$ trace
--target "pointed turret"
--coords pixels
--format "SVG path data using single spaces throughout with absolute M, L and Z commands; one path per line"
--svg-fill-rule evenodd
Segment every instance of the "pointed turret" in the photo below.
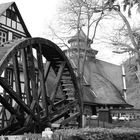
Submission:
M 95 58 L 95 57 L 98 52 L 98 51 L 95 50 L 91 48 L 91 44 L 94 42 L 92 40 L 88 38 L 88 42 L 87 39 L 87 37 L 81 28 L 78 35 L 78 31 L 73 37 L 70 37 L 72 38 L 68 40 L 68 42 L 70 45 L 70 49 L 73 53 L 74 51 L 77 52 L 79 47 L 80 49 L 80 54 L 82 55 L 85 50 L 87 50 L 86 54 L 87 52 L 87 57 L 90 58 Z
M 82 29 L 80 29 L 79 34 L 79 41 L 82 42 L 86 42 L 87 37 L 86 36 Z M 77 43 L 78 39 L 78 31 L 69 41 L 68 39 L 68 43 L 75 42 L 76 41 Z M 94 42 L 92 40 L 88 38 L 88 43 L 92 44 Z

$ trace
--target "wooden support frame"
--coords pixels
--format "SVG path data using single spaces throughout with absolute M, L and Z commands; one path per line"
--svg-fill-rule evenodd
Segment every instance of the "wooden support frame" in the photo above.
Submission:
M 20 73 L 19 69 L 18 60 L 17 61 L 18 58 L 16 53 L 13 57 L 13 65 L 14 69 L 15 81 L 16 92 L 18 93 L 20 98 L 22 98 L 21 88 L 20 79 Z
M 30 85 L 29 74 L 28 69 L 27 56 L 26 51 L 27 51 L 25 48 L 21 50 L 21 55 L 23 62 L 23 71 L 25 83 L 25 92 L 27 99 L 26 97 L 27 101 L 27 103 L 30 107 L 31 101 L 31 96 L 30 89 Z
M 39 75 L 40 85 L 42 96 L 43 107 L 45 110 L 44 115 L 46 116 L 48 113 L 48 105 L 46 101 L 46 95 L 47 97 L 46 92 L 45 82 L 44 75 L 44 70 L 42 56 L 42 49 L 40 44 L 38 44 L 37 53 L 37 58 Z
M 32 109 L 31 111 L 30 108 L 24 103 L 16 92 L 14 92 L 12 88 L 8 85 L 4 79 L 0 77 L 0 84 L 11 97 L 23 108 L 26 113 L 31 115 L 36 122 L 36 118 L 33 112 L 32 113 Z
M 34 132 L 34 130 L 39 133 L 43 131 L 45 127 L 49 127 L 52 122 L 57 121 L 62 125 L 69 124 L 75 117 L 79 117 L 77 114 L 81 115 L 80 108 L 81 103 L 79 95 L 79 91 L 78 86 L 76 82 L 76 78 L 70 64 L 68 60 L 62 51 L 52 42 L 48 40 L 40 38 L 32 38 L 28 39 L 23 39 L 15 41 L 5 45 L 0 52 L 0 85 L 5 91 L 12 101 L 12 104 L 9 104 L 3 92 L 0 98 L 0 102 L 10 113 L 12 119 L 12 113 L 18 120 L 11 119 L 13 122 L 9 124 L 2 130 L 0 130 L 0 134 L 6 134 L 4 133 L 15 134 L 19 134 L 25 132 Z M 14 78 L 9 84 L 3 75 L 3 73 L 7 68 L 11 68 L 14 72 Z M 68 85 L 70 83 L 72 89 L 70 92 Z M 19 112 L 23 112 L 23 117 L 21 117 Z M 75 114 L 71 115 L 69 114 L 75 111 Z M 13 131 L 12 128 L 15 125 L 17 125 Z M 65 120 L 67 113 L 69 117 Z M 9 120 L 3 120 L 3 124 L 4 122 Z M 36 126 L 40 126 L 37 130 Z M 64 122 L 61 121 L 64 117 Z M 77 122 L 76 124 L 81 122 Z
M 60 80 L 62 76 L 63 71 L 65 67 L 66 62 L 62 62 L 60 66 L 59 70 L 57 74 L 57 76 L 54 83 L 54 88 L 51 94 L 50 100 L 51 99 L 53 101 L 55 97 L 56 93 L 58 89 L 59 83 L 60 85 Z
M 4 106 L 11 114 L 16 116 L 16 117 L 19 121 L 20 123 L 21 119 L 21 118 L 17 111 L 12 107 L 11 106 L 5 99 L 6 98 L 3 98 L 0 94 L 0 101 Z

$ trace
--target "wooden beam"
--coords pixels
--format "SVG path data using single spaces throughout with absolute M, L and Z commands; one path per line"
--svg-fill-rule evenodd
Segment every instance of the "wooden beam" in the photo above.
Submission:
M 22 118 L 19 116 L 17 111 L 7 102 L 5 98 L 0 95 L 0 101 L 5 108 L 6 109 L 12 114 L 10 115 L 15 115 L 17 119 L 19 122 L 24 121 L 20 119 Z
M 34 99 L 35 99 L 38 104 L 38 98 L 37 91 L 36 82 L 35 67 L 35 63 L 34 65 L 35 62 L 32 49 L 32 45 L 29 45 L 27 49 L 28 58 L 29 72 L 30 77 L 31 81 L 32 94 L 33 98 Z
M 36 59 L 33 55 L 33 49 L 32 51 L 33 46 L 30 44 L 27 48 L 27 52 L 28 62 L 29 68 L 29 72 L 31 83 L 32 95 L 33 99 L 31 100 L 35 100 L 37 105 L 36 114 L 37 112 L 37 118 L 40 118 L 39 106 L 39 102 L 38 93 L 36 80 L 35 67 Z
M 42 101 L 43 107 L 45 111 L 44 114 L 45 116 L 48 115 L 48 105 L 46 101 L 46 90 L 45 83 L 44 74 L 44 70 L 42 56 L 42 51 L 41 44 L 39 44 L 37 48 L 37 57 L 38 67 L 39 75 L 40 85 L 42 96 Z
M 70 123 L 70 121 L 75 120 L 73 119 L 79 116 L 80 116 L 80 112 L 78 112 L 69 117 L 64 120 L 61 120 L 63 121 L 59 124 L 64 125 Z
M 60 82 L 62 75 L 63 71 L 65 67 L 66 62 L 64 62 L 66 61 L 62 62 L 58 71 L 56 79 L 54 82 L 54 87 L 52 92 L 50 96 L 51 101 L 53 101 L 57 92 Z
M 22 99 L 21 87 L 20 80 L 20 73 L 19 69 L 18 62 L 17 54 L 16 53 L 13 57 L 13 64 L 14 70 L 15 80 L 16 92 L 20 95 L 18 96 Z
M 55 122 L 56 120 L 62 118 L 60 117 L 64 117 L 67 112 L 72 109 L 73 109 L 73 108 L 78 102 L 78 100 L 74 100 L 76 101 L 73 101 L 67 104 L 63 107 L 53 113 L 50 113 L 51 122 Z M 55 116 L 54 118 L 52 117 Z
M 24 125 L 26 127 L 31 123 L 31 119 L 32 119 L 31 115 L 27 115 L 29 116 L 27 117 L 25 122 Z M 34 99 L 31 104 L 30 109 L 34 112 L 35 111 L 36 101 Z M 38 119 L 38 121 L 39 121 L 39 120 Z
M 26 113 L 31 115 L 36 122 L 37 120 L 34 113 L 32 111 L 28 106 L 28 105 L 25 104 L 19 96 L 19 94 L 14 91 L 11 87 L 12 86 L 9 86 L 4 78 L 0 77 L 0 84 L 7 93 L 8 94 L 12 97 L 10 98 L 13 98 L 18 104 Z
M 0 109 L 1 109 L 1 113 L 0 114 L 2 113 L 1 118 L 1 122 L 2 120 L 1 125 L 2 129 L 5 125 L 5 117 L 7 119 L 5 108 L 6 107 L 1 106 Z M 8 72 L 7 68 L 4 72 L 4 78 L 6 78 L 9 83 L 8 76 Z M 4 89 L 3 91 L 3 97 L 7 96 L 6 95 L 6 93 Z
M 20 127 L 19 122 L 18 122 L 11 124 L 11 125 L 4 128 L 0 129 L 0 135 L 4 135 L 8 132 L 12 130 L 13 131 L 14 131 L 20 128 L 21 126 Z
M 45 65 L 44 76 L 44 80 L 46 81 L 51 67 L 51 65 L 50 61 L 47 61 Z
M 47 78 L 50 71 L 51 66 L 51 62 L 49 61 L 47 61 L 45 65 L 44 63 L 45 67 L 44 72 L 44 79 L 46 90 L 46 100 L 48 104 L 53 106 L 53 102 L 50 100 L 48 91 L 47 82 Z M 40 96 L 41 93 L 41 88 L 39 86 L 38 92 Z
M 28 106 L 29 104 L 29 107 L 31 103 L 31 99 L 30 86 L 30 82 L 28 68 L 27 60 L 27 56 L 25 48 L 21 50 L 21 54 L 23 67 L 24 80 L 25 92 Z
M 49 73 L 50 68 L 51 64 L 50 66 L 50 61 L 47 61 L 45 65 L 44 63 L 45 67 L 44 72 L 44 82 L 46 83 L 47 78 Z M 46 89 L 46 95 L 47 95 L 46 99 L 49 104 L 51 104 L 52 103 L 49 98 L 48 89 L 47 84 L 45 85 Z M 38 97 L 40 100 L 41 92 L 41 87 L 39 87 L 38 90 Z

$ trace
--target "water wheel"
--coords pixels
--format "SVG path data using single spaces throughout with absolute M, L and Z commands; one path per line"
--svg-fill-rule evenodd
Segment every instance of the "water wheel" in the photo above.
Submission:
M 58 127 L 79 127 L 81 123 L 79 118 L 81 113 L 81 101 L 78 87 L 74 73 L 72 68 L 68 60 L 64 54 L 55 44 L 48 40 L 41 38 L 31 38 L 27 39 L 22 39 L 9 42 L 3 44 L 0 48 L 0 135 L 9 134 L 7 135 L 16 134 L 22 134 L 26 132 L 32 132 L 39 133 L 45 129 L 43 128 L 50 126 L 55 123 L 60 125 Z

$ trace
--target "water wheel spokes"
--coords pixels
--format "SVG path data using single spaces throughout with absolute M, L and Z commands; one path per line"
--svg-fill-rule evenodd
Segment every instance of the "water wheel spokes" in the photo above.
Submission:
M 64 54 L 55 44 L 48 40 L 41 38 L 31 38 L 29 39 L 23 39 L 12 41 L 0 48 L 0 87 L 1 91 L 0 96 L 0 134 L 22 134 L 25 132 L 40 132 L 44 130 L 44 128 L 50 126 L 54 123 L 60 124 L 60 127 L 76 127 L 80 126 L 79 118 L 81 114 L 81 100 L 79 90 L 73 70 L 68 60 Z

